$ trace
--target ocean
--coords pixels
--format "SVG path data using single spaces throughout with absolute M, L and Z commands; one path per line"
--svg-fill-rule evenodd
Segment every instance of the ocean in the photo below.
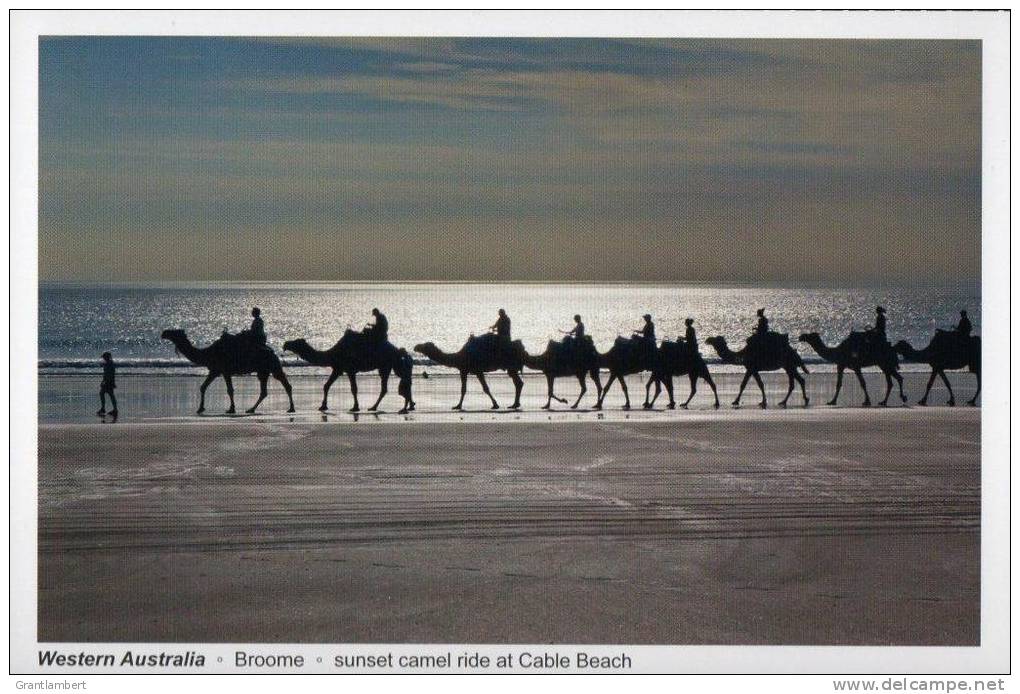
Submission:
M 659 339 L 673 339 L 684 333 L 684 319 L 692 316 L 708 363 L 719 363 L 712 349 L 703 343 L 706 337 L 723 334 L 732 345 L 741 344 L 754 327 L 756 309 L 765 308 L 773 330 L 787 333 L 808 364 L 821 362 L 810 348 L 796 341 L 802 332 L 817 332 L 831 345 L 851 331 L 872 325 L 876 304 L 887 308 L 889 338 L 924 346 L 936 327 L 954 326 L 961 308 L 968 309 L 976 334 L 981 333 L 980 286 L 851 288 L 690 285 L 414 284 L 331 283 L 327 284 L 196 283 L 167 285 L 42 284 L 39 295 L 39 369 L 41 374 L 97 372 L 100 353 L 111 350 L 121 372 L 167 373 L 196 371 L 159 335 L 166 328 L 183 328 L 197 345 L 208 344 L 226 330 L 233 332 L 249 326 L 251 306 L 261 307 L 270 344 L 281 354 L 284 341 L 302 337 L 322 350 L 334 344 L 348 327 L 359 329 L 372 320 L 371 309 L 378 306 L 389 318 L 391 342 L 410 350 L 419 342 L 431 341 L 447 351 L 457 351 L 469 335 L 483 333 L 495 321 L 498 308 L 505 308 L 512 320 L 513 338 L 522 340 L 530 352 L 541 352 L 550 339 L 561 339 L 560 330 L 570 330 L 574 313 L 579 313 L 600 350 L 608 349 L 616 337 L 641 328 L 643 313 L 653 314 Z M 301 368 L 306 365 L 289 353 L 283 355 L 285 367 Z M 428 361 L 416 354 L 419 365 Z

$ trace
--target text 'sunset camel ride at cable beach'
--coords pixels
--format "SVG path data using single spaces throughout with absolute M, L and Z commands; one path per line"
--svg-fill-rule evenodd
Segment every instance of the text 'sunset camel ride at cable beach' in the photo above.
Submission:
M 230 404 L 227 414 L 235 414 L 234 392 L 231 376 L 256 373 L 260 384 L 260 394 L 258 400 L 246 411 L 251 415 L 267 395 L 267 381 L 270 374 L 283 385 L 289 400 L 289 412 L 295 411 L 292 395 L 292 388 L 275 353 L 266 346 L 256 344 L 247 336 L 223 335 L 205 349 L 194 346 L 183 330 L 163 330 L 161 337 L 173 343 L 177 351 L 194 364 L 205 367 L 210 371 L 200 387 L 201 398 L 198 413 L 205 412 L 204 402 L 206 389 L 218 377 L 223 377 L 226 386 Z
M 359 412 L 358 391 L 356 376 L 358 372 L 378 371 L 381 381 L 380 394 L 368 411 L 376 411 L 387 393 L 389 376 L 393 371 L 400 380 L 398 391 L 404 399 L 403 408 L 398 412 L 402 414 L 414 409 L 411 386 L 412 372 L 412 360 L 406 350 L 398 348 L 388 341 L 379 342 L 359 332 L 348 330 L 334 346 L 325 351 L 314 349 L 304 338 L 283 343 L 284 350 L 292 352 L 308 363 L 317 366 L 331 367 L 332 371 L 323 387 L 323 399 L 319 411 L 328 410 L 328 393 L 333 383 L 345 372 L 348 376 L 354 403 L 350 411 Z
M 837 365 L 836 389 L 833 397 L 827 404 L 835 405 L 840 394 L 845 369 L 849 369 L 855 373 L 864 393 L 863 407 L 870 407 L 871 401 L 861 369 L 867 367 L 878 367 L 884 374 L 887 386 L 885 397 L 880 402 L 880 406 L 886 406 L 892 389 L 892 379 L 897 381 L 902 402 L 907 400 L 903 390 L 903 378 L 899 373 L 898 356 L 892 345 L 878 335 L 865 332 L 853 332 L 835 348 L 825 344 L 817 332 L 801 334 L 799 340 L 811 346 L 823 360 Z
M 416 345 L 413 349 L 438 364 L 459 370 L 461 382 L 461 390 L 460 399 L 453 409 L 458 410 L 462 409 L 469 375 L 474 375 L 479 381 L 485 394 L 489 396 L 493 409 L 499 409 L 499 404 L 492 395 L 485 379 L 485 373 L 503 370 L 507 372 L 515 387 L 515 399 L 510 409 L 520 408 L 520 397 L 523 386 L 523 381 L 520 374 L 524 366 L 523 359 L 525 352 L 522 341 L 516 340 L 506 345 L 497 335 L 487 334 L 479 336 L 471 336 L 457 353 L 446 353 L 431 342 Z
M 788 335 L 771 332 L 764 335 L 752 337 L 744 348 L 736 352 L 731 350 L 722 336 L 708 338 L 706 342 L 715 348 L 723 363 L 742 365 L 746 372 L 733 405 L 738 407 L 744 390 L 750 378 L 754 378 L 762 393 L 761 408 L 767 407 L 767 401 L 763 382 L 760 376 L 761 371 L 785 370 L 789 380 L 788 392 L 779 405 L 785 407 L 793 391 L 795 381 L 800 385 L 804 401 L 804 407 L 808 405 L 809 399 L 806 394 L 805 381 L 798 371 L 800 369 L 807 373 L 807 369 L 801 357 L 789 343 Z
M 946 370 L 967 369 L 977 377 L 977 388 L 973 398 L 967 402 L 971 405 L 975 405 L 981 389 L 981 341 L 979 336 L 962 335 L 953 331 L 937 330 L 935 335 L 927 347 L 921 350 L 914 349 L 907 341 L 899 341 L 895 346 L 896 351 L 903 356 L 905 361 L 928 364 L 932 370 L 924 395 L 918 404 L 926 406 L 932 386 L 937 376 L 941 378 L 949 392 L 948 405 L 955 406 L 955 397 L 945 372 Z

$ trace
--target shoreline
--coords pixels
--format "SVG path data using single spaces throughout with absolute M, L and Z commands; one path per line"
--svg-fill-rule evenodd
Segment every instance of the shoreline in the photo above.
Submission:
M 980 637 L 980 410 L 941 408 L 933 412 L 808 410 L 805 417 L 757 411 L 748 416 L 696 416 L 687 421 L 600 421 L 584 428 L 557 421 L 509 423 L 407 423 L 402 427 L 339 427 L 259 418 L 238 426 L 180 426 L 170 423 L 42 426 L 39 431 L 39 640 L 46 641 L 353 643 L 387 642 L 936 645 L 977 645 Z

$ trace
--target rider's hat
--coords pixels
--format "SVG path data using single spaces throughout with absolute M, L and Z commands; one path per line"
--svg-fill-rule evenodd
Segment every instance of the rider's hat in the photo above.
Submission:
M 260 315 L 261 311 L 259 307 L 253 307 L 252 309 L 252 313 L 256 315 Z
M 694 320 L 693 318 L 687 318 L 685 321 L 685 325 L 689 326 L 693 324 Z
M 646 314 L 643 316 L 644 320 L 651 320 L 652 318 L 651 314 Z
M 763 308 L 759 308 L 757 311 L 757 315 L 760 316 L 764 316 L 764 313 L 765 309 Z
M 884 314 L 886 311 L 883 306 L 879 306 L 876 308 L 876 312 Z

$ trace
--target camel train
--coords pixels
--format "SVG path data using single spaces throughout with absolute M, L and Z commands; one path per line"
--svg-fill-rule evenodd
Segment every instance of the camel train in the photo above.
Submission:
M 575 377 L 581 391 L 570 407 L 576 409 L 586 394 L 589 377 L 595 386 L 594 410 L 600 410 L 611 387 L 618 380 L 624 396 L 623 410 L 632 407 L 625 376 L 649 372 L 643 408 L 652 408 L 663 390 L 668 394 L 667 408 L 675 408 L 673 377 L 688 376 L 691 392 L 680 407 L 687 408 L 697 391 L 698 380 L 704 380 L 712 390 L 715 408 L 720 407 L 717 389 L 689 322 L 687 339 L 655 341 L 653 324 L 631 337 L 618 337 L 606 353 L 599 352 L 590 336 L 584 335 L 582 322 L 561 341 L 550 340 L 541 354 L 529 354 L 520 340 L 509 340 L 509 319 L 502 313 L 494 334 L 472 335 L 457 352 L 447 352 L 430 342 L 415 345 L 414 350 L 436 364 L 455 369 L 460 375 L 460 397 L 453 410 L 462 410 L 470 376 L 476 377 L 494 410 L 500 407 L 485 378 L 488 373 L 506 371 L 516 390 L 510 409 L 520 409 L 524 368 L 543 373 L 547 384 L 547 400 L 541 409 L 550 409 L 553 401 L 568 403 L 553 392 L 556 378 Z M 863 407 L 873 404 L 861 369 L 875 366 L 884 374 L 887 388 L 879 406 L 887 406 L 895 380 L 901 402 L 906 402 L 899 362 L 926 363 L 932 368 L 925 392 L 918 404 L 926 405 L 936 378 L 940 378 L 949 392 L 948 405 L 955 406 L 955 396 L 945 371 L 966 369 L 977 377 L 977 389 L 967 404 L 976 405 L 981 386 L 981 337 L 971 335 L 965 312 L 957 330 L 938 330 L 928 346 L 919 350 L 902 340 L 892 346 L 884 336 L 884 317 L 880 316 L 880 331 L 853 332 L 836 346 L 827 346 L 817 332 L 803 333 L 798 339 L 812 348 L 822 360 L 836 365 L 835 392 L 828 405 L 837 403 L 846 369 L 855 374 L 864 394 Z M 398 394 L 404 399 L 400 414 L 416 409 L 412 394 L 412 359 L 408 351 L 387 341 L 385 317 L 376 311 L 379 323 L 360 332 L 348 329 L 336 344 L 322 352 L 303 339 L 288 340 L 282 347 L 307 363 L 330 368 L 319 411 L 327 411 L 330 387 L 342 375 L 347 374 L 354 403 L 350 411 L 359 412 L 357 373 L 376 371 L 382 383 L 378 397 L 368 410 L 376 412 L 387 393 L 391 373 L 399 379 Z M 237 335 L 225 334 L 205 348 L 194 346 L 182 329 L 164 330 L 161 336 L 189 361 L 209 370 L 201 386 L 198 413 L 204 412 L 206 388 L 217 378 L 223 377 L 229 400 L 228 414 L 236 413 L 232 377 L 255 373 L 260 383 L 259 399 L 246 411 L 253 414 L 266 396 L 269 375 L 279 381 L 287 394 L 290 413 L 295 411 L 291 387 L 277 355 L 265 344 L 260 319 L 255 313 L 257 325 Z M 761 393 L 760 408 L 768 407 L 761 372 L 781 370 L 787 374 L 788 391 L 778 404 L 784 408 L 798 385 L 806 408 L 810 404 L 803 375 L 809 371 L 787 335 L 769 331 L 763 312 L 759 310 L 759 327 L 741 350 L 733 351 L 721 335 L 705 340 L 716 351 L 721 363 L 743 366 L 745 373 L 732 406 L 738 407 L 746 387 L 753 378 Z M 605 370 L 610 376 L 603 386 L 600 375 Z

